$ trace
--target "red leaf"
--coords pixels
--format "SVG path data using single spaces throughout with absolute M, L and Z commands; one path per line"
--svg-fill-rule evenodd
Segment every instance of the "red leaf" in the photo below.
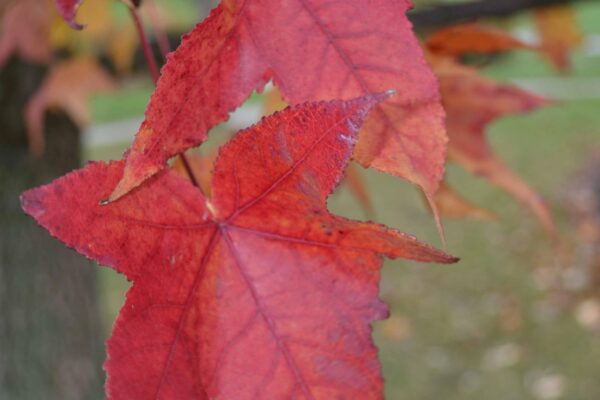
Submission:
M 0 68 L 6 63 L 10 56 L 16 53 L 20 57 L 25 60 L 36 63 L 46 63 L 50 60 L 52 52 L 49 37 L 50 39 L 51 19 L 48 15 L 51 10 L 49 6 L 44 2 L 40 2 L 36 0 L 18 0 L 4 5 L 5 8 L 0 16 Z
M 435 79 L 425 62 L 419 45 L 404 14 L 410 4 L 408 0 L 346 1 L 327 4 L 312 0 L 299 0 L 283 3 L 272 0 L 235 1 L 222 1 L 207 19 L 186 36 L 178 50 L 171 55 L 146 113 L 146 118 L 128 155 L 124 176 L 110 198 L 117 199 L 163 168 L 169 158 L 188 148 L 202 143 L 211 127 L 227 118 L 228 112 L 239 106 L 254 89 L 260 90 L 271 77 L 289 103 L 298 103 L 309 100 L 347 99 L 371 93 L 397 88 L 397 94 L 377 107 L 365 124 L 354 156 L 360 163 L 407 179 L 421 186 L 429 195 L 434 192 L 443 174 L 446 139 L 443 124 L 444 115 Z
M 507 115 L 530 112 L 551 102 L 548 100 L 513 86 L 500 83 L 478 74 L 477 70 L 460 65 L 449 59 L 432 59 L 432 65 L 439 79 L 445 108 L 447 113 L 447 126 L 449 138 L 449 157 L 474 174 L 483 176 L 508 192 L 531 209 L 549 233 L 555 237 L 555 229 L 553 220 L 547 205 L 542 198 L 525 182 L 510 170 L 494 153 L 487 141 L 484 131 L 490 122 Z
M 43 153 L 45 145 L 44 130 L 44 117 L 47 110 L 54 109 L 60 109 L 69 115 L 71 119 L 81 127 L 86 126 L 91 119 L 88 101 L 90 96 L 98 92 L 109 91 L 116 87 L 116 83 L 112 78 L 99 64 L 95 59 L 87 57 L 82 57 L 58 62 L 53 66 L 36 93 L 28 101 L 24 111 L 30 152 L 35 156 L 39 156 Z
M 85 26 L 78 24 L 75 20 L 77 9 L 82 2 L 82 0 L 54 0 L 57 8 L 59 12 L 65 21 L 74 29 L 81 30 Z
M 25 193 L 22 198 L 23 209 L 58 238 L 89 257 L 118 270 L 134 281 L 108 344 L 108 398 L 113 399 L 285 399 L 382 398 L 380 369 L 370 334 L 370 322 L 387 316 L 387 308 L 377 297 L 381 255 L 447 263 L 457 260 L 409 236 L 373 223 L 356 222 L 328 214 L 326 199 L 340 179 L 350 156 L 359 126 L 376 100 L 372 96 L 348 102 L 317 103 L 287 109 L 242 132 L 221 150 L 215 166 L 212 203 L 207 203 L 198 190 L 172 170 L 165 170 L 121 200 L 102 207 L 97 202 L 108 195 L 122 174 L 124 162 L 94 163 L 51 184 Z
M 344 182 L 363 209 L 367 216 L 372 216 L 374 213 L 373 205 L 365 183 L 360 172 L 354 164 L 350 164 L 346 169 L 346 174 Z M 273 87 L 265 93 L 264 96 L 265 97 L 263 106 L 265 116 L 281 110 L 284 109 L 287 105 L 283 99 L 277 87 Z

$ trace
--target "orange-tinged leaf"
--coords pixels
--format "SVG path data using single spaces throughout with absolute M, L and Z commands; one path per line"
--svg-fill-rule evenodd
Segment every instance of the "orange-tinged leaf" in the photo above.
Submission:
M 572 50 L 580 46 L 583 41 L 583 35 L 578 25 L 574 9 L 569 5 L 558 5 L 535 9 L 534 14 L 535 20 L 540 37 L 541 44 L 541 48 L 558 71 L 565 72 L 570 68 L 570 54 Z
M 254 89 L 261 89 L 271 77 L 287 102 L 298 103 L 309 100 L 346 99 L 397 88 L 397 94 L 376 107 L 363 128 L 354 156 L 360 163 L 408 179 L 433 195 L 442 176 L 447 141 L 443 124 L 444 113 L 440 103 L 437 82 L 425 62 L 420 48 L 405 14 L 410 4 L 407 0 L 395 1 L 379 0 L 366 3 L 357 0 L 327 4 L 312 0 L 294 0 L 284 4 L 271 0 L 230 1 L 221 2 L 212 12 L 209 17 L 186 36 L 178 49 L 171 55 L 146 112 L 146 118 L 127 157 L 125 175 L 111 196 L 111 200 L 117 199 L 165 167 L 168 159 L 188 148 L 202 143 L 211 127 L 227 118 L 228 112 L 239 106 Z
M 443 181 L 435 195 L 435 201 L 441 216 L 447 218 L 471 218 L 491 220 L 495 220 L 497 215 L 485 209 L 479 207 L 473 204 L 458 193 Z
M 212 196 L 211 192 L 212 186 L 212 172 L 214 163 L 217 157 L 217 151 L 212 151 L 205 155 L 201 155 L 196 153 L 187 153 L 185 156 L 191 170 L 189 172 L 181 156 L 176 158 L 173 164 L 173 169 L 182 176 L 187 178 L 192 182 L 195 180 L 199 185 L 205 195 L 210 198 Z M 193 180 L 190 176 L 190 173 L 193 174 Z
M 360 399 L 382 399 L 382 379 L 369 323 L 387 316 L 387 307 L 377 298 L 381 256 L 410 258 L 423 261 L 452 262 L 457 260 L 407 235 L 377 224 L 353 221 L 328 214 L 326 199 L 337 184 L 350 157 L 358 129 L 377 98 L 369 97 L 347 102 L 314 103 L 290 108 L 241 133 L 221 149 L 215 167 L 211 202 L 207 202 L 196 188 L 169 168 L 118 201 L 102 206 L 97 203 L 108 195 L 122 174 L 125 162 L 93 163 L 50 184 L 22 195 L 23 208 L 55 236 L 83 254 L 122 273 L 134 281 L 108 343 L 107 384 L 108 399 L 313 399 L 355 398 Z
M 449 158 L 457 162 L 470 172 L 485 177 L 511 194 L 530 208 L 551 235 L 555 234 L 554 223 L 547 205 L 539 195 L 500 161 L 489 146 L 485 134 L 485 129 L 489 123 L 502 116 L 529 112 L 550 103 L 548 100 L 510 85 L 502 84 L 478 74 L 475 69 L 460 65 L 448 58 L 432 58 L 431 62 L 439 80 L 447 116 L 447 126 L 449 138 Z
M 371 216 L 374 212 L 373 204 L 367 188 L 362 176 L 359 170 L 354 164 L 350 164 L 347 169 L 345 178 L 344 182 L 358 201 L 367 215 Z
M 139 39 L 134 24 L 130 23 L 126 23 L 114 28 L 110 35 L 107 45 L 108 53 L 116 69 L 119 74 L 125 74 L 130 73 L 134 60 L 135 53 L 139 44 Z
M 498 29 L 476 23 L 468 23 L 470 24 L 457 25 L 442 29 L 436 32 L 427 38 L 425 44 L 428 50 L 437 55 L 454 57 L 469 53 L 486 54 L 490 54 L 517 49 L 533 49 L 535 48 L 509 35 L 503 31 Z
M 45 1 L 33 0 L 20 0 L 9 3 L 1 16 L 0 27 L 0 69 L 12 55 L 16 55 L 23 59 L 31 62 L 44 64 L 50 61 L 51 53 L 51 48 L 49 38 L 51 20 L 47 17 L 51 10 Z
M 38 156 L 42 154 L 44 149 L 44 118 L 46 110 L 59 109 L 67 113 L 74 122 L 81 126 L 87 125 L 90 120 L 90 114 L 88 102 L 90 96 L 95 93 L 113 89 L 116 85 L 113 80 L 94 59 L 85 57 L 60 62 L 53 66 L 39 89 L 33 97 L 29 99 L 25 109 L 25 119 L 31 154 Z

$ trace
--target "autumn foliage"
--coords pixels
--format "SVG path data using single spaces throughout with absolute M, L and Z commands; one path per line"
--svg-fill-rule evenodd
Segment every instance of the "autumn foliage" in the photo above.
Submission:
M 108 195 L 123 172 L 124 162 L 94 163 L 51 184 L 23 194 L 23 208 L 54 235 L 87 256 L 126 275 L 134 283 L 108 346 L 109 398 L 293 398 L 379 397 L 382 384 L 375 349 L 370 338 L 370 322 L 387 316 L 387 310 L 377 297 L 381 255 L 439 262 L 454 262 L 453 258 L 410 237 L 380 225 L 351 221 L 331 216 L 326 210 L 326 199 L 339 180 L 353 148 L 359 128 L 376 99 L 369 97 L 349 102 L 316 103 L 286 109 L 238 135 L 222 149 L 215 164 L 212 199 L 208 200 L 190 183 L 167 169 L 121 200 L 102 207 L 97 202 Z
M 120 162 L 94 162 L 51 183 L 22 194 L 23 209 L 54 236 L 82 254 L 125 275 L 133 283 L 107 346 L 107 396 L 112 399 L 285 399 L 382 399 L 382 378 L 369 324 L 387 316 L 387 308 L 377 296 L 382 256 L 440 263 L 454 263 L 458 259 L 393 229 L 370 222 L 353 221 L 329 214 L 326 200 L 343 177 L 350 160 L 411 181 L 422 190 L 436 217 L 439 209 L 444 215 L 492 218 L 493 214 L 470 204 L 443 182 L 446 153 L 470 172 L 484 176 L 529 206 L 551 234 L 555 231 L 548 208 L 535 192 L 496 157 L 485 138 L 486 125 L 503 115 L 528 112 L 552 103 L 546 99 L 485 77 L 474 68 L 463 64 L 460 57 L 467 53 L 489 54 L 514 50 L 541 51 L 498 30 L 474 24 L 447 29 L 431 36 L 421 47 L 405 14 L 411 4 L 407 0 L 347 1 L 332 5 L 317 1 L 278 2 L 269 0 L 221 1 L 168 58 L 135 140 Z M 220 149 L 216 160 L 180 156 L 170 168 L 169 160 L 206 141 L 210 129 L 224 120 L 255 90 L 259 91 L 271 80 L 291 106 L 238 133 Z M 70 26 L 81 28 L 74 17 L 79 1 L 55 1 Z M 359 177 L 351 172 L 349 180 L 366 204 L 370 204 Z M 43 107 L 31 105 L 39 132 Z
M 186 149 L 205 142 L 209 128 L 228 118 L 228 112 L 236 108 L 255 90 L 260 90 L 270 78 L 279 88 L 285 100 L 293 104 L 308 101 L 352 98 L 396 88 L 398 93 L 377 106 L 363 126 L 354 156 L 360 163 L 407 179 L 423 188 L 428 195 L 433 195 L 443 174 L 446 139 L 443 126 L 443 111 L 435 78 L 425 63 L 420 47 L 404 14 L 409 5 L 408 1 L 383 1 L 375 1 L 368 8 L 355 1 L 336 3 L 335 7 L 322 5 L 318 2 L 293 2 L 283 7 L 276 1 L 221 2 L 211 13 L 209 17 L 184 38 L 182 44 L 170 57 L 146 112 L 146 118 L 126 159 L 125 174 L 110 199 L 117 199 L 164 167 L 168 159 Z

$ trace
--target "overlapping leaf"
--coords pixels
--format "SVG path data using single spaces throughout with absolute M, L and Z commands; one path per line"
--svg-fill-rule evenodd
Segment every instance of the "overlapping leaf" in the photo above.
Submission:
M 377 297 L 381 255 L 426 261 L 453 262 L 453 258 L 408 236 L 377 224 L 352 221 L 328 214 L 325 200 L 341 178 L 366 113 L 380 98 L 369 97 L 347 102 L 315 103 L 288 109 L 239 134 L 221 150 L 215 166 L 211 201 L 207 201 L 190 183 L 169 168 L 120 200 L 101 207 L 97 202 L 109 195 L 124 171 L 124 162 L 94 163 L 47 186 L 27 192 L 22 198 L 23 208 L 54 235 L 86 256 L 112 267 L 134 281 L 108 344 L 108 398 L 113 399 L 287 399 L 382 398 L 382 380 L 368 324 L 387 315 L 387 308 Z
M 366 215 L 371 216 L 374 214 L 373 205 L 365 183 L 360 172 L 352 162 L 347 168 L 344 182 L 363 209 Z M 275 86 L 267 90 L 264 95 L 264 102 L 263 107 L 265 116 L 284 109 L 288 104 L 282 99 L 280 91 Z
M 449 138 L 449 157 L 474 174 L 483 176 L 508 192 L 528 206 L 535 214 L 549 233 L 554 234 L 554 223 L 545 201 L 519 177 L 511 171 L 494 153 L 487 141 L 485 130 L 488 124 L 496 119 L 506 115 L 529 112 L 550 103 L 548 100 L 511 85 L 502 84 L 481 75 L 473 68 L 461 65 L 450 59 L 432 59 L 432 65 L 440 81 L 441 90 L 447 115 L 447 127 Z
M 261 88 L 271 78 L 289 103 L 297 103 L 309 100 L 346 99 L 374 92 L 397 88 L 397 94 L 377 107 L 365 125 L 354 156 L 360 163 L 407 179 L 419 185 L 430 195 L 434 192 L 443 173 L 446 139 L 443 124 L 443 112 L 435 79 L 426 65 L 405 13 L 410 3 L 406 0 L 348 1 L 331 3 L 309 0 L 294 0 L 283 4 L 272 0 L 222 1 L 204 22 L 185 37 L 180 47 L 169 59 L 146 113 L 146 118 L 128 155 L 124 176 L 111 196 L 115 200 L 163 168 L 169 158 L 188 148 L 202 143 L 211 127 L 227 118 L 228 112 L 239 106 L 253 90 Z

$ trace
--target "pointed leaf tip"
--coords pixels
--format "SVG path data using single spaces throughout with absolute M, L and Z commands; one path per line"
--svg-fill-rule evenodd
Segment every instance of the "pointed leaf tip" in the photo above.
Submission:
M 255 90 L 260 90 L 271 77 L 287 102 L 295 104 L 311 101 L 354 98 L 395 88 L 401 89 L 391 98 L 379 104 L 364 125 L 352 157 L 362 165 L 405 179 L 433 193 L 443 175 L 447 139 L 437 80 L 425 61 L 422 49 L 405 14 L 411 5 L 409 0 L 368 2 L 354 0 L 341 2 L 334 7 L 321 7 L 317 1 L 288 2 L 270 1 L 252 2 L 252 11 L 235 1 L 222 2 L 212 10 L 209 16 L 184 38 L 180 46 L 170 56 L 147 109 L 144 123 L 127 158 L 127 170 L 135 169 L 135 180 L 125 181 L 122 187 L 124 193 L 167 166 L 170 158 L 205 141 L 210 128 L 223 121 Z M 340 54 L 333 56 L 327 52 L 333 47 Z
M 387 306 L 377 297 L 383 256 L 429 262 L 451 263 L 459 260 L 408 235 L 375 223 L 355 221 L 329 214 L 326 201 L 347 165 L 355 139 L 374 96 L 354 100 L 309 103 L 290 107 L 239 133 L 222 148 L 214 165 L 210 209 L 199 190 L 172 169 L 158 174 L 110 207 L 99 207 L 98 200 L 106 197 L 123 175 L 124 162 L 94 163 L 24 195 L 28 211 L 59 240 L 101 264 L 110 266 L 134 281 L 107 345 L 109 356 L 106 362 L 108 398 L 141 400 L 163 398 L 201 399 L 214 398 L 249 400 L 255 398 L 290 398 L 289 388 L 298 387 L 303 398 L 382 398 L 383 379 L 371 333 L 371 322 L 387 316 Z

